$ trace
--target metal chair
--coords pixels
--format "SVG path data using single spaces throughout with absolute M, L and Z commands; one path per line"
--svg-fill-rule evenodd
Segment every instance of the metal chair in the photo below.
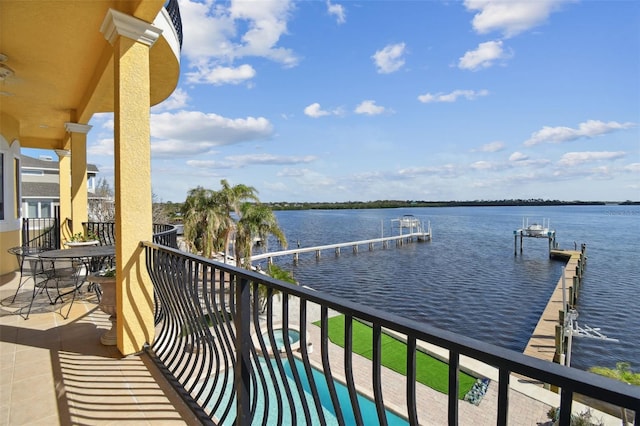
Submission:
M 46 293 L 50 303 L 54 302 L 49 291 L 48 283 L 51 276 L 52 271 L 48 264 L 46 264 L 38 257 L 39 253 L 50 250 L 49 248 L 43 248 L 23 246 L 10 248 L 8 251 L 16 256 L 20 269 L 20 278 L 18 286 L 11 302 L 13 304 L 20 291 L 30 280 L 33 281 L 33 288 L 31 298 L 29 305 L 20 308 L 19 313 L 25 320 L 29 317 L 35 298 L 44 291 Z M 23 309 L 27 308 L 26 315 L 23 315 Z
M 54 260 L 43 260 L 44 265 L 50 264 L 49 273 L 49 280 L 51 283 L 46 287 L 55 289 L 56 295 L 51 304 L 55 304 L 59 301 L 65 302 L 65 297 L 71 295 L 71 300 L 66 315 L 63 314 L 63 307 L 60 308 L 60 313 L 64 319 L 67 319 L 71 310 L 72 306 L 81 287 L 85 280 L 87 272 L 85 263 L 78 259 L 70 258 L 58 258 Z

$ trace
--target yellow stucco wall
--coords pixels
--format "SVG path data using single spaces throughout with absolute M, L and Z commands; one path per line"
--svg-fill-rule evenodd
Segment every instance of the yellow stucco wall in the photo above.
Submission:
M 20 229 L 15 231 L 9 231 L 0 233 L 0 275 L 3 275 L 18 269 L 18 264 L 15 256 L 8 253 L 8 249 L 20 245 Z

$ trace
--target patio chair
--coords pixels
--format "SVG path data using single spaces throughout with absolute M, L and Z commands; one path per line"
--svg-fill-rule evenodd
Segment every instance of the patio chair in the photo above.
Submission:
M 51 249 L 22 246 L 10 248 L 8 251 L 16 256 L 20 270 L 20 277 L 17 289 L 11 300 L 11 304 L 15 303 L 17 297 L 21 290 L 29 281 L 33 281 L 33 288 L 28 306 L 24 306 L 17 311 L 26 321 L 29 317 L 35 298 L 43 292 L 46 293 L 50 303 L 54 302 L 49 291 L 49 287 L 48 282 L 52 272 L 49 266 L 38 257 L 38 254 Z M 26 316 L 22 313 L 26 307 Z
M 80 289 L 85 280 L 83 273 L 86 275 L 85 264 L 79 260 L 67 258 L 61 258 L 52 260 L 48 259 L 43 261 L 45 265 L 51 265 L 47 269 L 49 272 L 49 283 L 46 287 L 55 289 L 56 293 L 55 297 L 52 301 L 52 304 L 56 304 L 59 301 L 65 302 L 65 297 L 71 295 L 71 300 L 66 315 L 62 314 L 63 306 L 60 312 L 64 319 L 68 318 L 71 308 Z

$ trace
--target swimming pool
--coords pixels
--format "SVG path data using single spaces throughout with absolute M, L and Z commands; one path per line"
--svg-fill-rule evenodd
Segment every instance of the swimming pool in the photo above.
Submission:
M 320 370 L 312 368 L 313 378 L 317 387 L 326 424 L 332 426 L 338 424 L 326 381 L 324 375 Z M 277 404 L 271 403 L 266 411 L 262 387 L 259 387 L 256 412 L 252 424 L 261 424 L 265 419 L 267 424 L 276 424 L 277 418 Z M 356 424 L 350 401 L 348 390 L 343 384 L 334 380 L 336 391 L 345 421 L 347 425 Z M 303 395 L 312 414 L 313 425 L 320 424 L 318 414 L 314 415 L 315 407 L 308 379 L 305 373 L 304 364 L 296 358 L 295 367 L 300 376 L 304 391 Z M 294 412 L 298 414 L 297 424 L 304 420 L 304 413 L 301 398 L 295 391 L 296 387 L 290 363 L 287 359 L 282 359 L 288 383 L 293 392 Z M 379 425 L 377 414 L 374 402 L 358 393 L 358 401 L 363 419 L 364 425 Z M 276 383 L 285 401 L 284 386 L 281 376 L 277 375 L 275 384 L 270 380 L 265 357 L 260 357 L 260 366 L 267 380 L 267 394 L 276 396 Z M 223 398 L 225 402 L 230 400 L 232 393 L 232 378 L 229 379 L 225 389 L 214 389 L 214 399 Z M 392 412 L 386 410 L 387 421 L 390 426 L 409 425 L 406 420 Z M 284 409 L 282 425 L 294 425 L 290 410 Z M 226 425 L 233 425 L 233 417 L 224 420 L 221 424 Z M 214 417 L 218 418 L 223 414 L 224 408 L 220 408 Z M 232 403 L 231 413 L 235 413 L 235 403 Z M 272 367 L 276 369 L 275 360 L 271 359 Z M 220 379 L 216 388 L 222 388 Z M 212 410 L 213 404 L 207 407 L 207 411 Z M 206 384 L 211 387 L 212 380 Z M 220 406 L 226 406 L 226 403 Z
M 273 331 L 273 336 L 275 342 L 276 352 L 280 352 L 285 348 L 285 343 L 284 330 L 280 328 Z M 297 330 L 292 328 L 287 331 L 287 339 L 292 349 L 296 349 L 299 347 L 300 337 L 300 332 Z M 262 338 L 266 344 L 267 351 L 270 351 L 271 349 L 268 333 L 263 333 Z

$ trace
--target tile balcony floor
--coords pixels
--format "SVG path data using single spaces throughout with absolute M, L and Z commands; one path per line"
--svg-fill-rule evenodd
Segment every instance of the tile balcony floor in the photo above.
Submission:
M 51 305 L 45 293 L 37 297 L 28 320 L 18 314 L 18 309 L 28 303 L 31 297 L 32 284 L 28 283 L 14 303 L 10 303 L 17 286 L 19 274 L 11 273 L 0 277 L 0 425 L 35 425 L 108 424 L 163 425 L 194 424 L 189 411 L 145 355 L 123 357 L 115 346 L 103 346 L 98 339 L 111 325 L 106 314 L 98 308 L 95 293 L 86 293 L 74 302 L 68 319 L 62 319 L 60 308 L 68 309 L 68 304 Z

